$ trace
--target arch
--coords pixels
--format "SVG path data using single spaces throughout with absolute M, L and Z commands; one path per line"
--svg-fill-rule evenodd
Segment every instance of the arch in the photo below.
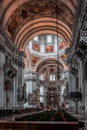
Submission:
M 18 2 L 18 0 L 13 1 L 9 0 L 7 1 L 3 1 L 2 3 L 3 5 L 1 9 L 1 14 L 0 18 L 2 21 L 3 27 L 5 27 L 6 23 L 11 15 L 18 7 L 19 6 L 20 6 L 26 3 L 27 2 L 31 2 L 31 0 L 22 0 Z M 77 5 L 77 0 L 70 0 L 67 2 L 63 0 L 60 0 L 73 12 L 71 13 L 75 14 L 75 10 Z M 3 7 L 4 7 L 4 8 L 3 9 Z
M 39 35 L 40 33 L 41 35 L 43 30 L 43 34 L 48 32 L 52 32 L 51 31 L 53 32 L 50 34 L 56 34 L 57 36 L 57 26 L 56 19 L 54 18 L 50 18 L 50 19 L 47 17 L 43 18 L 41 18 L 35 19 L 27 23 L 21 28 L 17 34 L 15 40 L 15 44 L 18 45 L 16 46 L 22 50 L 23 49 L 24 49 L 28 42 L 28 41 L 32 39 L 32 37 L 33 37 L 39 33 Z M 71 39 L 72 35 L 72 33 L 70 29 L 63 21 L 59 20 L 58 21 L 58 35 L 59 35 L 65 39 L 68 45 L 69 44 L 70 44 Z
M 40 60 L 36 66 L 35 69 L 37 73 L 43 66 L 50 65 L 58 65 L 59 63 L 59 68 L 61 65 L 61 70 L 64 71 L 65 69 L 64 63 L 63 62 L 59 60 L 59 62 L 57 58 L 45 58 L 47 59 Z

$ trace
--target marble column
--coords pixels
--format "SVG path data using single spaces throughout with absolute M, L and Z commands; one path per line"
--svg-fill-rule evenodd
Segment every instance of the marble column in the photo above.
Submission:
M 47 102 L 46 99 L 47 101 L 46 96 L 47 90 L 47 86 L 44 86 L 44 107 L 48 106 L 47 105 Z
M 78 59 L 79 62 L 77 63 L 79 64 L 78 67 L 78 73 L 79 81 L 78 79 L 79 90 L 81 91 L 82 95 L 81 106 L 85 106 L 85 99 L 84 95 L 85 91 L 84 91 L 83 78 L 83 62 L 82 61 Z
M 5 53 L 4 52 L 0 50 L 0 108 L 5 108 L 5 102 L 7 101 L 5 101 L 4 88 L 4 71 L 5 57 Z
M 87 58 L 86 56 L 83 62 L 82 61 L 83 65 L 83 99 L 85 103 L 85 112 L 87 112 Z

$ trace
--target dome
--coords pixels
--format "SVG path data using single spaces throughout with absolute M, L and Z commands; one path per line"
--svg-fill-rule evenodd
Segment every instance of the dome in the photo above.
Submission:
M 34 38 L 30 40 L 27 46 L 29 50 L 30 53 L 33 53 L 38 55 L 41 56 L 41 55 L 44 56 L 57 55 L 58 52 L 60 52 L 66 48 L 66 45 L 64 39 L 61 38 L 56 36 L 57 35 L 49 34 L 44 34 L 36 36 Z

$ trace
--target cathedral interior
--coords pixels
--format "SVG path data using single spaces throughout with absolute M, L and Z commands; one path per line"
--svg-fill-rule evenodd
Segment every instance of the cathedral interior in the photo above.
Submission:
M 86 94 L 87 86 L 87 36 L 87 0 L 0 0 L 0 57 L 0 130 L 43 130 L 46 128 L 51 130 L 55 129 L 64 130 L 87 130 L 87 92 Z

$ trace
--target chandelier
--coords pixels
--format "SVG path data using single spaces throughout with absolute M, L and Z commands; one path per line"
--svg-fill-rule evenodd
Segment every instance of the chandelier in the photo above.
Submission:
M 52 0 L 53 4 L 54 8 L 53 6 L 54 11 L 53 11 L 55 15 L 56 21 L 56 26 L 57 40 L 57 44 L 59 43 L 58 36 L 59 31 L 58 22 L 59 16 L 61 12 L 60 1 L 58 0 Z M 58 62 L 57 66 L 58 64 L 57 69 L 57 80 L 60 80 L 61 76 L 60 68 L 59 59 L 59 49 L 58 44 L 57 47 L 57 58 Z

